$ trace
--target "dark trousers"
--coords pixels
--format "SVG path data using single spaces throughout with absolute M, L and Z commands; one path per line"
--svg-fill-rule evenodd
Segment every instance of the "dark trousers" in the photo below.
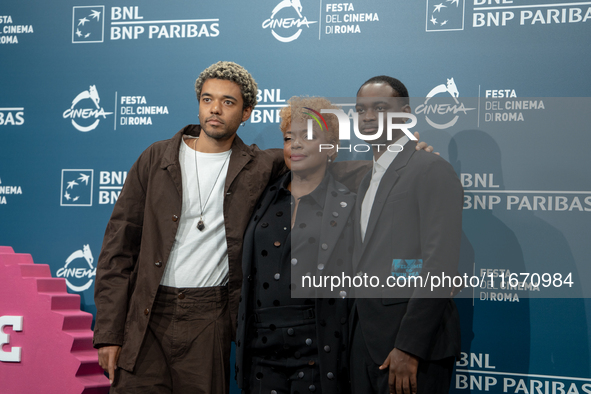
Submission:
M 229 311 L 227 287 L 218 287 L 183 289 L 160 286 L 154 305 L 148 328 L 133 372 L 118 369 L 110 393 L 115 394 L 179 394 L 183 393 L 226 394 L 229 390 L 229 363 L 231 344 L 231 325 Z
M 318 360 L 318 346 L 316 332 L 315 311 L 309 306 L 285 306 L 267 308 L 255 310 L 255 316 L 254 338 L 249 338 L 250 368 L 251 374 L 249 387 L 244 392 L 251 394 L 289 394 L 322 393 Z
M 359 322 L 355 321 L 351 349 L 351 382 L 353 394 L 390 394 L 388 381 L 389 375 L 389 369 L 379 370 L 381 364 L 376 364 L 371 357 L 367 349 L 366 343 Z M 449 391 L 454 363 L 454 357 L 450 357 L 442 360 L 432 361 L 428 361 L 420 360 L 417 373 L 417 394 L 447 394 Z

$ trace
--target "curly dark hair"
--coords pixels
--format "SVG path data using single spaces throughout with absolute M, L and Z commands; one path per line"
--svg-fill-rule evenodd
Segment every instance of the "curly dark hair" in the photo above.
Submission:
M 215 79 L 228 80 L 234 82 L 240 86 L 243 102 L 243 108 L 251 107 L 254 108 L 257 104 L 257 85 L 254 79 L 248 71 L 241 66 L 233 62 L 225 61 L 220 61 L 205 69 L 199 76 L 195 83 L 195 90 L 198 101 L 200 98 L 201 92 L 204 82 L 209 79 Z

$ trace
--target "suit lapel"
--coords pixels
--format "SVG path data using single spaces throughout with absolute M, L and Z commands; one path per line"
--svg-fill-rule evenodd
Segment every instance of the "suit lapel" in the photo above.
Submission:
M 371 179 L 372 171 L 369 171 L 363 179 L 360 184 L 358 191 L 357 200 L 356 200 L 354 216 L 354 247 L 353 260 L 352 264 L 355 272 L 361 256 L 362 246 L 361 233 L 360 229 L 361 217 L 361 211 L 362 203 L 369 186 Z
M 398 179 L 400 177 L 391 165 L 386 171 L 380 182 L 371 210 L 364 240 L 361 245 L 362 245 L 360 255 L 362 257 L 375 229 L 390 191 Z
M 403 151 L 399 153 L 384 174 L 381 180 L 373 203 L 365 236 L 365 240 L 361 244 L 361 250 L 355 266 L 356 271 L 370 241 L 377 224 L 382 217 L 381 213 L 389 195 L 400 177 L 398 171 L 406 166 L 411 157 L 415 152 L 416 143 L 410 140 L 404 147 Z M 358 200 L 360 208 L 364 199 Z M 359 230 L 359 240 L 361 240 L 360 229 Z M 359 209 L 359 218 L 360 214 L 361 209 Z M 384 219 L 389 220 L 389 218 Z

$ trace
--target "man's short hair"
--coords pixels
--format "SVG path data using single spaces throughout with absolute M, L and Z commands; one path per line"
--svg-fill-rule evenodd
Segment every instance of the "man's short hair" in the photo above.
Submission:
M 254 79 L 248 71 L 241 66 L 233 62 L 225 61 L 220 61 L 205 69 L 199 76 L 195 83 L 195 91 L 199 102 L 203 85 L 207 79 L 212 79 L 229 80 L 239 85 L 240 87 L 243 101 L 243 108 L 251 107 L 254 108 L 257 104 L 257 96 L 258 88 Z
M 402 106 L 409 105 L 409 95 L 407 89 L 403 83 L 399 80 L 395 78 L 383 75 L 377 76 L 371 78 L 362 84 L 357 93 L 358 96 L 359 92 L 365 85 L 373 83 L 386 83 L 392 87 L 398 94 L 398 96 L 402 98 Z

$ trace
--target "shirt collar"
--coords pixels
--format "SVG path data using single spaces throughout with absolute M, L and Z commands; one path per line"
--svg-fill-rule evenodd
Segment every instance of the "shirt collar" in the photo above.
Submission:
M 316 189 L 307 195 L 301 197 L 300 200 L 303 201 L 310 199 L 317 204 L 318 204 L 322 210 L 324 207 L 328 185 L 329 182 L 332 177 L 327 170 L 323 179 Z M 290 191 L 287 188 L 292 179 L 291 174 L 292 176 L 291 170 L 284 175 L 279 188 L 278 196 L 281 194 L 291 195 Z
M 309 194 L 301 197 L 300 200 L 305 200 L 310 199 L 320 206 L 322 210 L 324 207 L 329 180 L 331 177 L 330 172 L 326 171 L 323 179 L 316 189 Z
M 387 149 L 380 157 L 376 162 L 375 158 L 374 156 L 373 165 L 373 174 L 379 169 L 384 171 L 388 169 L 391 164 L 397 156 L 399 152 L 393 152 Z M 405 134 L 399 139 L 392 143 L 403 146 L 410 140 Z

